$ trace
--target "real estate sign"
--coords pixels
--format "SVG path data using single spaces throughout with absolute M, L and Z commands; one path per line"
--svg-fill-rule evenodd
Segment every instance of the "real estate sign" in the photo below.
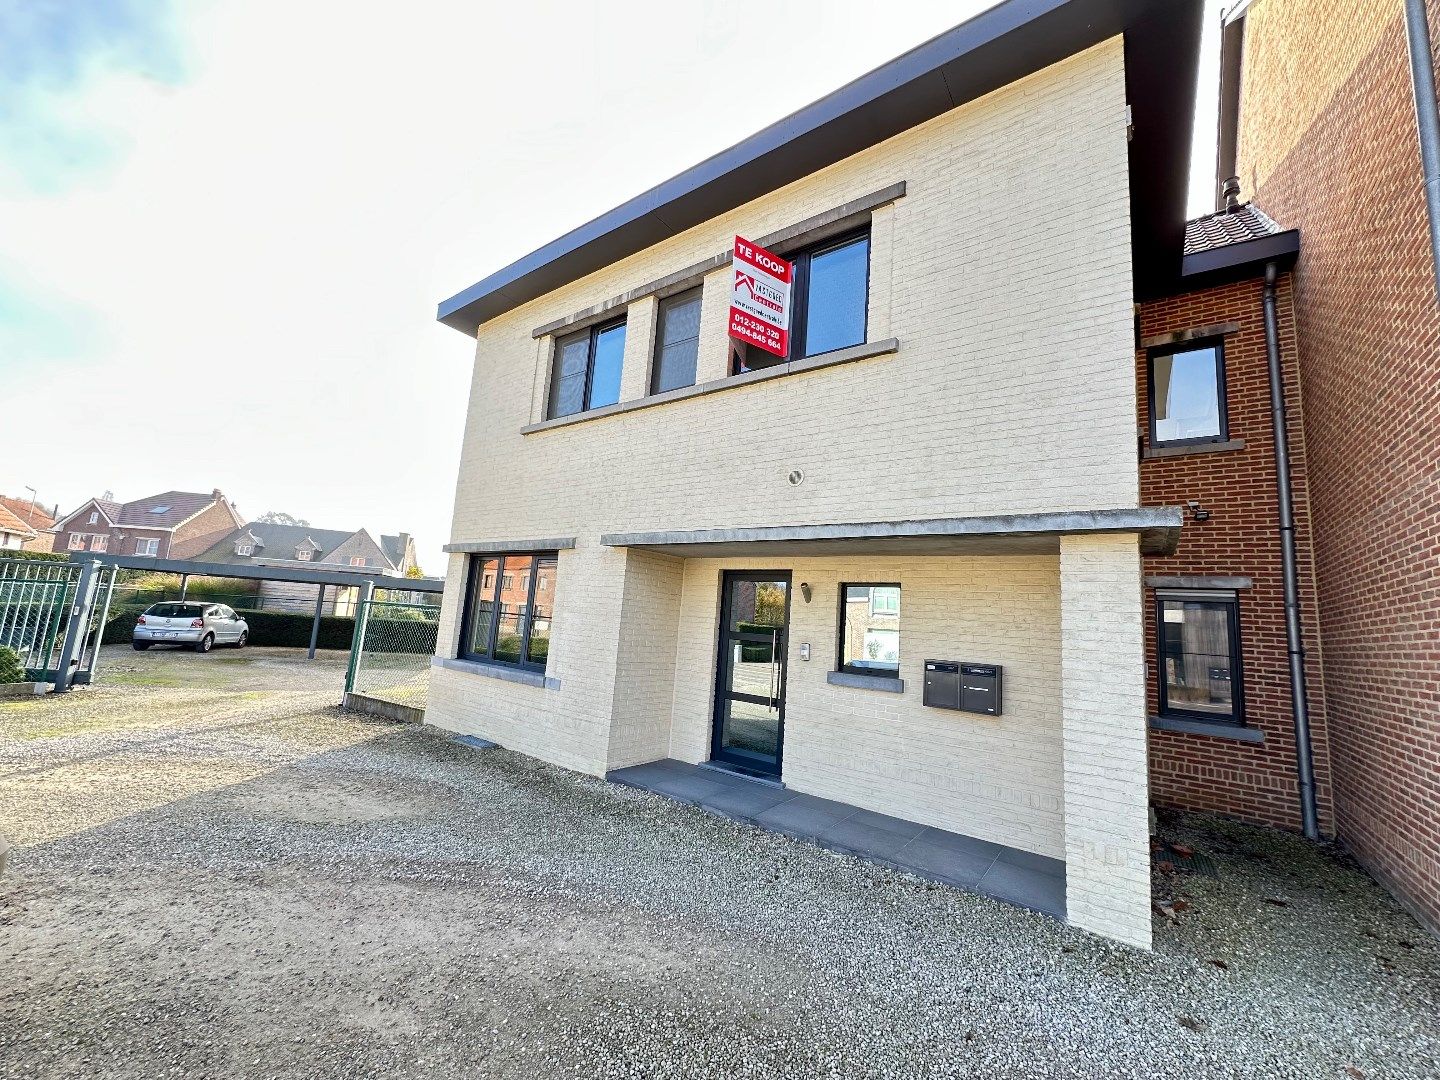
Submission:
M 787 356 L 791 298 L 794 264 L 736 235 L 734 246 L 732 292 L 730 308 L 730 335 L 779 356 Z

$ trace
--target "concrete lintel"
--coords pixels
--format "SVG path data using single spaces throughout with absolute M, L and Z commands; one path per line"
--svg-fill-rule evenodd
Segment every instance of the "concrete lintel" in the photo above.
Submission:
M 858 361 L 898 351 L 899 343 L 896 338 L 861 344 L 732 376 L 597 408 L 584 412 L 549 419 L 523 427 L 520 434 L 527 435 L 729 390 L 748 385 Z
M 487 554 L 523 553 L 566 550 L 573 549 L 576 545 L 576 537 L 510 540 L 486 540 L 454 542 L 443 546 L 442 550 L 448 553 Z
M 935 538 L 1000 537 L 1016 538 L 1051 537 L 1077 533 L 1114 532 L 1139 532 L 1151 548 L 1162 548 L 1168 541 L 1172 549 L 1182 523 L 1180 508 L 1135 508 L 1087 511 L 1077 511 L 815 525 L 797 525 L 602 534 L 600 541 L 604 546 L 655 548 L 685 555 L 705 555 L 709 546 L 761 544 L 852 543 L 926 540 Z
M 1184 575 L 1172 576 L 1147 576 L 1144 580 L 1145 587 L 1161 589 L 1209 589 L 1232 590 L 1248 589 L 1253 587 L 1253 580 L 1247 576 Z
M 1141 348 L 1151 348 L 1160 347 L 1208 338 L 1219 337 L 1239 332 L 1240 324 L 1233 322 L 1194 327 L 1178 331 L 1148 336 L 1141 339 Z

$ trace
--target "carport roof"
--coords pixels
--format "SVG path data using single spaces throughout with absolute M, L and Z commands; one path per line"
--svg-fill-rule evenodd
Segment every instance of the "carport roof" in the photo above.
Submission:
M 1124 33 L 1127 92 L 1133 132 L 1129 150 L 1134 276 L 1140 296 L 1163 295 L 1179 277 L 1185 232 L 1184 211 L 1201 26 L 1202 0 L 1006 0 L 491 274 L 438 305 L 438 320 L 473 336 L 478 325 L 556 289 L 1116 35 Z
M 679 557 L 873 555 L 999 555 L 1059 553 L 1059 539 L 1063 534 L 1133 532 L 1140 535 L 1143 554 L 1172 554 L 1176 549 L 1183 516 L 1180 508 L 1162 507 L 809 525 L 791 525 L 603 534 L 600 539 L 604 546 L 642 548 Z

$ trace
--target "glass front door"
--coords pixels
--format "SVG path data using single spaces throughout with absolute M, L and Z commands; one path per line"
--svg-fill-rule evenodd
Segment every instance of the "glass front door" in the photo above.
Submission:
M 713 759 L 762 773 L 779 776 L 781 764 L 790 580 L 789 573 L 769 571 L 724 573 L 712 747 Z

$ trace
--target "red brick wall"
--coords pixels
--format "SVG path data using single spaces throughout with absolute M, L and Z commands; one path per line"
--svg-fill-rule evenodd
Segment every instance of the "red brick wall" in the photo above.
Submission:
M 1141 504 L 1184 506 L 1193 499 L 1212 514 L 1208 521 L 1195 522 L 1188 511 L 1176 555 L 1144 559 L 1146 576 L 1206 575 L 1251 577 L 1254 586 L 1239 591 L 1241 653 L 1246 726 L 1260 729 L 1266 740 L 1260 746 L 1212 736 L 1155 730 L 1150 734 L 1151 796 L 1157 804 L 1215 811 L 1264 824 L 1294 829 L 1300 828 L 1295 749 L 1285 630 L 1275 464 L 1261 299 L 1262 281 L 1256 279 L 1145 304 L 1141 313 L 1141 338 L 1227 323 L 1240 327 L 1224 338 L 1229 438 L 1244 441 L 1244 449 L 1141 460 Z M 1309 656 L 1307 679 L 1322 830 L 1332 829 L 1324 695 L 1318 660 L 1318 625 L 1312 572 L 1302 412 L 1296 375 L 1295 336 L 1287 275 L 1281 279 L 1278 304 L 1296 509 L 1302 612 Z M 1147 588 L 1148 707 L 1152 716 L 1159 710 L 1154 591 Z M 1146 352 L 1137 353 L 1137 413 L 1140 430 L 1148 431 Z
M 1239 150 L 1241 179 L 1267 213 L 1303 234 L 1295 287 L 1326 680 L 1331 721 L 1336 826 L 1341 840 L 1432 927 L 1440 928 L 1440 317 L 1434 287 L 1401 5 L 1398 0 L 1258 0 L 1247 18 Z M 1440 0 L 1430 0 L 1432 30 L 1440 29 Z

